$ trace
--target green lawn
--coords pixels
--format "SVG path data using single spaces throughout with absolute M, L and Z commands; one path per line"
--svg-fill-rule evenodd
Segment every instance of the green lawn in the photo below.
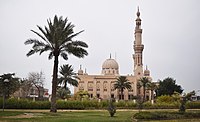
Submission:
M 10 111 L 0 112 L 0 121 L 13 122 L 11 121 L 26 122 L 30 122 L 28 121 L 34 122 L 32 121 L 39 122 L 131 122 L 132 120 L 132 115 L 136 112 L 130 111 L 117 111 L 117 112 L 114 117 L 110 117 L 108 112 L 103 110 L 101 111 L 89 110 L 87 111 L 70 111 L 53 113 L 47 112 L 21 112 L 23 111 L 18 112 L 14 111 Z
M 61 111 L 61 110 L 56 113 L 50 113 L 49 110 L 7 110 L 3 112 L 1 110 L 0 113 L 0 122 L 131 122 L 136 121 L 132 119 L 133 114 L 134 114 L 139 111 L 135 110 L 130 110 L 120 111 L 118 110 L 114 117 L 110 117 L 108 111 L 104 110 L 90 110 L 70 111 Z M 164 122 L 186 122 L 190 121 L 195 122 L 200 122 L 200 119 L 183 119 L 179 120 L 162 120 Z M 153 121 L 145 121 L 148 122 L 160 122 L 161 120 L 155 120 Z M 150 111 L 159 111 L 157 110 L 147 110 Z M 169 111 L 175 111 L 173 110 L 166 110 Z

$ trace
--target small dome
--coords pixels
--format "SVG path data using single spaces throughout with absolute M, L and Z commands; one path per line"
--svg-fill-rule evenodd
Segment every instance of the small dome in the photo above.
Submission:
M 78 71 L 78 75 L 83 75 L 82 65 L 80 65 L 80 69 Z
M 146 65 L 146 69 L 144 71 L 144 76 L 150 76 L 150 72 L 147 67 Z
M 105 60 L 102 66 L 102 69 L 118 69 L 119 68 L 118 64 L 115 60 L 110 58 L 111 59 L 106 59 L 106 62 Z
M 83 75 L 83 70 L 81 69 L 78 70 L 78 75 Z

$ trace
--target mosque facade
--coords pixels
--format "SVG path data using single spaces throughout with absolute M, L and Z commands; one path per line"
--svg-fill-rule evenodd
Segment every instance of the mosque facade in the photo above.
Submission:
M 134 62 L 133 67 L 134 67 L 132 75 L 127 75 L 126 77 L 131 84 L 132 89 L 125 89 L 122 98 L 118 89 L 114 90 L 114 85 L 117 80 L 118 76 L 123 76 L 119 74 L 119 66 L 116 60 L 111 58 L 111 57 L 105 60 L 102 65 L 101 74 L 95 75 L 90 75 L 86 73 L 85 74 L 81 68 L 78 71 L 79 83 L 78 87 L 74 87 L 74 93 L 76 93 L 79 91 L 88 91 L 89 95 L 90 98 L 94 98 L 107 99 L 114 98 L 118 100 L 121 99 L 127 100 L 131 100 L 136 96 L 143 96 L 143 88 L 138 88 L 137 85 L 139 81 L 138 80 L 143 77 L 148 77 L 151 81 L 150 71 L 146 68 L 143 72 L 143 52 L 144 46 L 142 43 L 142 35 L 141 22 L 139 8 L 136 14 L 137 16 L 136 21 L 135 19 L 136 23 L 134 34 L 135 38 L 133 45 L 134 54 L 133 55 L 133 60 Z M 150 93 L 147 89 L 146 94 L 146 99 L 150 99 L 151 98 Z

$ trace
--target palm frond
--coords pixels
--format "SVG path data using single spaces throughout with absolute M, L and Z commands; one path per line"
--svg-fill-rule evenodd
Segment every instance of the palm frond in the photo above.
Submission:
M 49 60 L 53 58 L 53 52 L 50 52 L 48 58 Z
M 30 50 L 26 55 L 26 56 L 30 56 L 34 54 L 35 53 L 37 52 L 34 50 Z
M 131 89 L 131 83 L 127 81 L 129 80 L 124 76 L 122 76 L 118 77 L 118 78 L 114 85 L 114 89 L 118 89 L 122 90 L 127 89 Z
M 69 78 L 67 83 L 73 86 L 77 86 L 76 87 L 78 86 L 78 81 L 75 79 L 70 78 L 70 80 Z
M 61 74 L 60 79 L 61 81 L 58 82 L 64 85 L 64 86 L 68 84 L 72 85 L 73 86 L 78 86 L 78 80 L 77 82 L 78 79 L 76 75 L 77 74 L 73 72 L 73 70 L 72 65 L 67 65 L 69 64 L 65 65 L 62 65 L 59 69 L 59 73 Z
M 88 55 L 88 52 L 83 48 L 71 46 L 70 46 L 66 49 L 65 47 L 65 49 L 69 54 L 73 54 L 75 56 L 79 58 L 83 58 L 83 57 Z
M 38 32 L 34 30 L 30 30 L 38 36 L 40 37 L 41 41 L 36 39 L 29 39 L 23 44 L 27 45 L 29 44 L 33 44 L 32 49 L 28 52 L 27 56 L 29 56 L 36 53 L 42 54 L 43 52 L 50 51 L 48 58 L 51 59 L 54 55 L 55 50 L 59 52 L 58 53 L 57 55 L 60 55 L 64 58 L 62 59 L 68 60 L 68 54 L 72 54 L 77 57 L 79 58 L 83 58 L 84 56 L 88 55 L 88 52 L 83 48 L 88 48 L 88 46 L 85 42 L 79 41 L 73 41 L 72 39 L 82 32 L 84 31 L 79 31 L 78 33 L 74 33 L 73 28 L 75 27 L 71 22 L 67 23 L 67 18 L 63 19 L 63 17 L 62 16 L 58 18 L 56 14 L 52 23 L 51 19 L 49 19 L 47 20 L 48 26 L 44 26 L 44 28 L 41 27 L 37 25 L 37 27 L 41 33 Z
M 30 30 L 37 35 L 42 39 L 45 41 L 47 41 L 45 37 L 44 37 L 39 33 L 33 30 Z M 47 36 L 46 35 L 46 34 L 41 27 L 37 26 L 37 27 L 42 30 L 39 31 L 42 31 L 43 35 Z
M 88 48 L 88 46 L 85 42 L 81 41 L 74 41 L 71 43 L 75 46 L 78 46 L 86 48 Z
M 82 31 L 81 31 L 69 36 L 66 40 L 71 40 L 78 35 L 84 31 L 83 29 Z
M 61 55 L 64 60 L 68 60 L 68 55 L 64 52 L 62 52 Z
M 45 45 L 43 49 L 40 50 L 40 54 L 41 54 L 46 51 L 51 50 L 52 51 L 53 50 L 51 46 L 49 45 Z
M 24 42 L 25 45 L 32 44 L 35 42 L 35 39 L 29 39 Z

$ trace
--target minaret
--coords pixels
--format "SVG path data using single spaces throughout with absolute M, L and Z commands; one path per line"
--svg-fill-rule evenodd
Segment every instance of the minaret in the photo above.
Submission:
M 134 49 L 133 60 L 134 58 L 134 75 L 137 76 L 143 76 L 143 67 L 142 54 L 144 47 L 144 45 L 142 43 L 142 35 L 141 22 L 139 8 L 138 6 L 138 10 L 136 16 L 137 14 L 137 19 L 135 20 L 136 22 L 135 32 L 134 35 L 135 33 Z

